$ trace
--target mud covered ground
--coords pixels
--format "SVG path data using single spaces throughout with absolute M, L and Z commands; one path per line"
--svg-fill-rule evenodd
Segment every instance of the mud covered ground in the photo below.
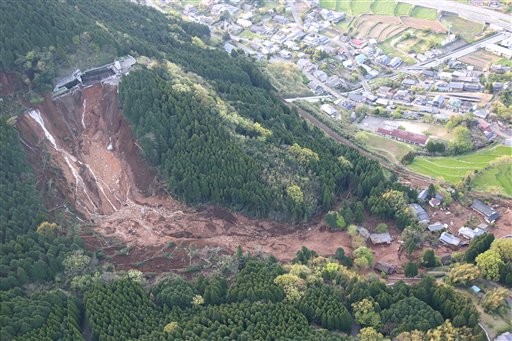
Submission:
M 328 232 L 319 217 L 297 227 L 268 220 L 258 220 L 214 206 L 188 207 L 170 197 L 157 173 L 143 158 L 129 126 L 123 117 L 117 99 L 117 87 L 98 84 L 55 99 L 48 95 L 43 103 L 18 118 L 17 126 L 35 172 L 39 189 L 47 200 L 46 204 L 49 211 L 62 210 L 76 213 L 84 223 L 83 236 L 86 246 L 93 250 L 101 250 L 121 269 L 138 268 L 147 272 L 161 272 L 188 268 L 198 260 L 207 261 L 220 255 L 233 253 L 239 244 L 246 252 L 271 254 L 283 261 L 291 260 L 303 245 L 325 256 L 333 255 L 337 247 L 343 247 L 348 254 L 352 251 L 350 236 L 345 232 Z M 375 259 L 401 265 L 407 259 L 398 255 L 399 231 L 391 225 L 391 233 L 394 238 L 392 245 L 374 247 Z M 467 220 L 470 210 L 457 204 L 452 215 L 437 213 L 440 221 L 450 224 L 451 229 Z M 497 235 L 503 235 L 510 231 L 511 214 L 506 202 L 499 210 L 506 215 L 498 222 Z M 370 217 L 364 225 L 371 228 L 379 222 Z M 450 253 L 448 249 L 441 248 L 436 252 L 440 255 Z

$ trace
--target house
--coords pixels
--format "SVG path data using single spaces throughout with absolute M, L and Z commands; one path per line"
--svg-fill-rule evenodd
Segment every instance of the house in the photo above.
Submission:
M 481 214 L 488 223 L 492 223 L 496 221 L 500 216 L 498 212 L 490 207 L 479 200 L 474 198 L 471 208 Z
M 285 51 L 284 49 L 280 51 L 279 54 L 280 57 L 287 59 L 291 58 L 292 55 L 290 51 L 286 50 Z
M 325 72 L 321 70 L 318 70 L 314 72 L 313 75 L 315 77 L 322 82 L 325 82 L 327 80 L 328 76 Z
M 437 77 L 437 73 L 435 71 L 429 70 L 422 70 L 422 75 L 427 78 L 435 78 Z
M 370 238 L 370 234 L 368 230 L 365 228 L 361 226 L 357 226 L 357 230 L 359 234 L 363 237 L 365 241 L 369 239 Z
M 322 110 L 330 116 L 336 116 L 338 112 L 337 111 L 332 105 L 328 104 L 324 104 L 321 106 L 321 110 Z
M 409 96 L 409 94 L 408 90 L 398 90 L 393 97 L 396 100 L 404 100 L 405 98 Z
M 421 146 L 425 146 L 428 140 L 428 136 L 423 135 L 405 131 L 398 129 L 393 129 L 391 130 L 383 128 L 378 128 L 376 132 L 400 141 Z
M 430 199 L 429 204 L 432 207 L 438 207 L 442 202 L 444 198 L 441 194 L 437 193 L 436 193 L 434 197 Z
M 402 63 L 402 59 L 399 57 L 395 57 L 391 59 L 391 60 L 387 65 L 392 68 L 397 68 Z
M 389 275 L 395 273 L 396 271 L 397 270 L 395 265 L 388 263 L 380 261 L 379 261 L 374 265 L 374 269 L 378 271 L 382 272 Z
M 449 91 L 455 92 L 456 91 L 463 91 L 464 87 L 464 83 L 460 82 L 450 82 L 449 81 L 448 86 Z
M 288 23 L 290 21 L 284 16 L 280 15 L 276 15 L 273 17 L 273 21 L 279 24 L 283 25 Z
M 353 64 L 352 60 L 349 59 L 342 62 L 342 63 L 345 68 L 352 68 Z
M 360 103 L 364 102 L 364 98 L 361 94 L 353 93 L 349 93 L 348 98 L 349 99 L 352 101 L 357 102 L 355 103 Z
M 381 86 L 377 91 L 377 96 L 385 98 L 392 98 L 393 95 L 391 91 L 391 87 L 385 86 Z
M 384 106 L 385 107 L 389 104 L 389 100 L 388 100 L 384 98 L 378 98 L 375 102 L 376 105 Z
M 367 60 L 367 59 L 366 55 L 362 54 L 360 54 L 356 56 L 355 57 L 356 62 L 360 65 L 364 64 Z
M 417 83 L 415 79 L 407 78 L 405 78 L 402 82 L 401 84 L 404 86 L 408 87 L 415 86 Z
M 427 224 L 431 221 L 430 220 L 428 213 L 418 204 L 413 203 L 409 205 L 410 208 L 413 214 L 417 220 L 420 224 Z
M 353 47 L 357 49 L 361 49 L 365 47 L 367 44 L 367 42 L 363 40 L 359 39 L 352 39 L 350 42 L 350 43 Z
M 340 78 L 336 75 L 329 77 L 326 82 L 327 85 L 331 87 L 335 88 L 341 85 L 342 82 Z
M 392 238 L 390 234 L 387 232 L 385 233 L 374 233 L 370 234 L 369 238 L 373 245 L 384 244 L 389 244 L 392 242 Z
M 431 232 L 436 232 L 444 230 L 446 227 L 446 225 L 439 222 L 436 222 L 436 223 L 428 225 L 427 229 Z
M 511 69 L 511 67 L 504 66 L 499 64 L 494 64 L 492 65 L 491 66 L 491 72 L 498 73 L 498 74 L 502 74 L 510 71 Z
M 386 65 L 390 62 L 390 58 L 386 55 L 381 55 L 376 58 L 375 57 L 375 62 L 382 65 Z
M 472 239 L 485 233 L 487 231 L 482 230 L 477 227 L 478 228 L 473 229 L 466 227 L 461 227 L 458 231 L 459 234 L 467 239 L 472 240 Z
M 436 95 L 433 99 L 433 105 L 438 107 L 442 107 L 443 104 L 445 99 L 443 95 Z
M 422 190 L 418 193 L 417 200 L 421 202 L 423 202 L 427 199 L 428 195 L 428 189 L 424 189 Z
M 512 341 L 512 333 L 510 332 L 506 332 L 499 335 L 495 338 L 495 341 Z
M 463 90 L 466 91 L 481 91 L 481 85 L 477 83 L 463 83 Z
M 366 97 L 367 102 L 373 103 L 374 102 L 379 98 L 371 93 L 367 92 L 365 93 L 364 94 L 365 99 Z
M 487 115 L 488 117 L 488 113 L 487 111 L 483 109 L 478 109 L 480 110 L 476 110 L 473 112 L 473 116 L 474 115 L 482 119 L 486 119 Z
M 453 246 L 458 246 L 461 244 L 461 240 L 455 236 L 447 232 L 442 232 L 442 233 L 439 239 L 440 242 L 446 245 Z
M 501 82 L 493 82 L 492 84 L 493 92 L 498 92 L 503 90 L 503 83 Z

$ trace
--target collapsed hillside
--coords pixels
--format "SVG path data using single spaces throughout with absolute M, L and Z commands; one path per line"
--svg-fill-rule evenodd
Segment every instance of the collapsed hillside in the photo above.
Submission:
M 75 210 L 82 219 L 93 224 L 95 230 L 104 236 L 118 239 L 129 245 L 142 247 L 162 245 L 170 241 L 177 242 L 194 243 L 200 246 L 218 246 L 231 252 L 240 244 L 247 250 L 254 250 L 271 253 L 282 259 L 291 259 L 303 244 L 326 255 L 333 254 L 337 247 L 344 246 L 350 249 L 347 235 L 319 232 L 319 223 L 312 223 L 310 229 L 297 232 L 295 227 L 270 221 L 251 219 L 217 207 L 194 209 L 180 203 L 169 196 L 161 184 L 157 172 L 145 161 L 129 126 L 123 116 L 117 100 L 117 87 L 109 85 L 98 84 L 82 90 L 78 90 L 54 100 L 47 96 L 43 103 L 18 118 L 17 126 L 36 174 L 38 187 L 47 199 L 54 198 L 47 205 L 49 210 L 65 206 L 69 209 Z

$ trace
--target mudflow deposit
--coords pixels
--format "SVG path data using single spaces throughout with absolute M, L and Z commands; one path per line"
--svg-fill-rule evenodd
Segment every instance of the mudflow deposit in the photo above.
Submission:
M 64 95 L 54 100 L 48 95 L 41 104 L 19 117 L 17 126 L 35 172 L 39 190 L 55 199 L 45 202 L 49 210 L 58 207 L 75 211 L 83 221 L 92 224 L 94 229 L 102 236 L 119 240 L 131 247 L 140 249 L 153 248 L 172 242 L 199 247 L 218 247 L 231 252 L 240 244 L 245 250 L 271 253 L 281 260 L 290 260 L 303 245 L 331 256 L 340 245 L 350 251 L 350 243 L 347 234 L 321 231 L 319 221 L 312 222 L 307 226 L 291 226 L 270 221 L 256 220 L 216 207 L 190 208 L 176 201 L 166 192 L 157 173 L 144 159 L 129 126 L 123 116 L 117 98 L 117 86 L 99 84 Z

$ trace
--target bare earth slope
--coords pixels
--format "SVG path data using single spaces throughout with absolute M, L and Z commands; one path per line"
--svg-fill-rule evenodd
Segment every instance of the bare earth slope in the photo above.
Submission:
M 290 260 L 303 244 L 325 255 L 332 255 L 337 247 L 343 246 L 350 251 L 348 236 L 344 233 L 319 232 L 320 224 L 312 222 L 298 232 L 296 227 L 269 221 L 250 219 L 242 215 L 232 213 L 217 207 L 198 209 L 188 207 L 171 198 L 159 182 L 157 172 L 146 163 L 127 123 L 123 117 L 117 101 L 117 90 L 115 86 L 98 84 L 53 100 L 48 96 L 41 105 L 18 118 L 17 126 L 32 160 L 40 187 L 49 187 L 48 183 L 60 192 L 63 202 L 67 202 L 69 207 L 74 207 L 84 220 L 92 222 L 96 231 L 107 237 L 114 237 L 131 246 L 142 248 L 163 245 L 170 241 L 189 244 L 193 243 L 200 247 L 207 245 L 233 251 L 239 244 L 246 250 L 268 252 L 283 260 Z M 44 154 L 49 154 L 51 161 L 43 162 Z M 56 176 L 51 177 L 50 169 L 57 169 Z

